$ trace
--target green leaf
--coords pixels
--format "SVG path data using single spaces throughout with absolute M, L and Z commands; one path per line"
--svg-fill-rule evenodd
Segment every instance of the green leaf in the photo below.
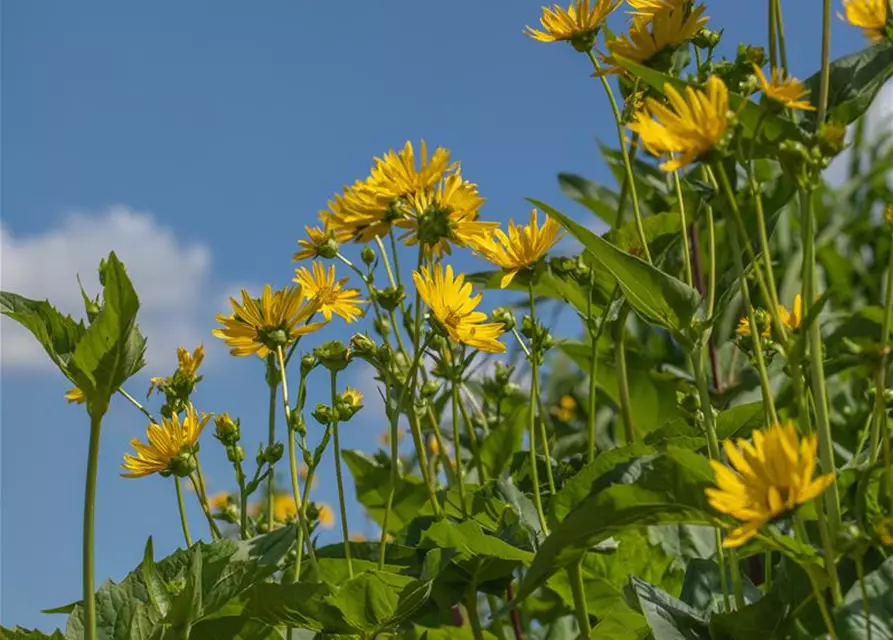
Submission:
M 69 362 L 73 380 L 86 396 L 89 410 L 104 413 L 111 397 L 126 379 L 144 366 L 145 339 L 139 332 L 135 324 L 139 301 L 123 265 L 112 251 L 107 260 L 100 265 L 100 279 L 103 284 L 103 303 L 97 315 L 78 342 Z
M 47 353 L 51 359 L 67 377 L 71 378 L 68 368 L 69 362 L 77 344 L 86 331 L 82 322 L 77 322 L 69 316 L 61 314 L 47 301 L 38 301 L 29 299 L 14 293 L 3 291 L 0 295 L 0 312 L 16 321 L 31 332 Z
M 691 524 L 709 524 L 712 520 L 703 489 L 713 484 L 713 474 L 706 459 L 694 452 L 670 446 L 665 452 L 645 456 L 631 463 L 622 478 L 627 484 L 614 484 L 600 490 L 596 488 L 590 496 L 578 503 L 576 507 L 549 535 L 536 555 L 517 592 L 516 601 L 522 601 L 557 571 L 578 559 L 584 551 L 611 536 L 633 527 L 653 524 L 679 522 Z
M 190 563 L 185 578 L 185 586 L 182 591 L 171 599 L 170 607 L 168 613 L 165 617 L 165 623 L 172 625 L 176 628 L 186 629 L 201 617 L 203 606 L 203 586 L 202 582 L 203 566 L 202 550 L 200 545 L 195 545 L 189 549 Z
M 58 630 L 54 631 L 51 635 L 47 635 L 37 630 L 30 630 L 19 627 L 12 629 L 7 629 L 0 626 L 0 640 L 65 640 L 65 636 Z
M 707 620 L 696 610 L 662 590 L 635 577 L 630 577 L 630 583 L 637 599 L 638 604 L 650 627 L 655 640 L 686 640 L 701 639 L 708 640 L 710 637 L 707 626 Z
M 837 59 L 831 62 L 830 69 L 827 116 L 829 121 L 842 124 L 851 124 L 866 111 L 878 92 L 893 74 L 893 45 L 885 41 L 854 53 Z M 810 94 L 810 102 L 814 105 L 819 105 L 820 77 L 821 71 L 803 81 Z M 803 116 L 806 128 L 815 129 L 816 112 L 806 112 Z
M 886 559 L 876 570 L 866 575 L 864 580 L 867 597 L 867 604 L 863 599 L 860 586 L 858 582 L 850 588 L 841 605 L 834 612 L 835 626 L 840 640 L 863 640 L 868 638 L 867 627 L 869 622 L 864 611 L 866 607 L 870 613 L 871 640 L 893 640 L 893 556 Z
M 544 269 L 535 279 L 534 288 L 534 296 L 565 301 L 580 312 L 585 314 L 587 307 L 587 292 L 571 278 L 563 278 Z M 480 272 L 469 275 L 466 280 L 479 287 L 496 290 L 501 290 L 501 281 L 504 274 L 501 270 Z M 522 292 L 527 296 L 529 279 L 527 273 L 519 272 L 506 289 L 510 291 Z M 599 297 L 606 300 L 609 294 L 608 285 L 600 286 L 596 282 L 596 289 L 601 292 Z
M 282 640 L 283 636 L 282 632 L 275 627 L 259 621 L 237 616 L 226 616 L 198 623 L 190 629 L 189 640 Z M 314 640 L 315 633 L 295 628 L 291 633 L 292 640 Z
M 520 450 L 527 424 L 529 408 L 526 404 L 519 404 L 513 410 L 501 423 L 492 428 L 480 447 L 480 458 L 487 478 L 499 478 L 510 464 L 514 452 Z
M 611 190 L 575 174 L 561 173 L 558 176 L 559 186 L 562 192 L 567 196 L 586 207 L 602 220 L 609 228 L 614 226 L 616 220 L 618 201 L 618 195 Z
M 529 200 L 535 205 L 541 208 L 558 221 L 591 252 L 594 259 L 615 277 L 630 304 L 646 321 L 665 327 L 684 345 L 690 345 L 692 341 L 689 336 L 693 319 L 701 300 L 699 293 L 685 284 L 636 257 L 624 252 L 556 210 L 538 201 Z
M 162 616 L 166 616 L 170 606 L 170 601 L 168 593 L 158 573 L 154 560 L 153 542 L 151 535 L 147 541 L 145 549 L 143 561 L 139 568 L 146 585 L 149 599 L 155 610 Z
M 378 463 L 359 451 L 345 450 L 342 455 L 354 479 L 357 499 L 366 509 L 369 516 L 379 524 L 382 524 L 388 496 L 391 486 L 391 474 L 389 466 Z M 432 514 L 426 490 L 420 479 L 412 475 L 398 476 L 390 518 L 388 522 L 390 532 L 395 533 L 403 529 L 417 516 Z
M 709 559 L 692 559 L 687 565 L 680 599 L 696 610 L 703 612 L 713 612 L 722 611 L 724 607 L 721 573 L 717 563 Z M 756 602 L 763 596 L 746 575 L 741 575 L 745 603 L 750 604 Z M 726 570 L 727 584 L 731 584 L 731 572 L 728 566 Z
M 785 626 L 787 609 L 784 603 L 777 599 L 773 593 L 732 613 L 716 613 L 711 617 L 709 625 L 712 637 L 723 640 L 750 640 L 757 638 L 764 640 L 785 640 L 791 637 Z
M 647 622 L 642 615 L 623 604 L 616 609 L 609 612 L 604 616 L 600 618 L 597 624 L 592 629 L 589 640 L 643 640 L 647 637 L 649 630 Z
M 719 413 L 716 423 L 717 438 L 721 441 L 730 438 L 747 438 L 753 430 L 765 427 L 765 417 L 762 402 L 758 401 L 734 406 Z

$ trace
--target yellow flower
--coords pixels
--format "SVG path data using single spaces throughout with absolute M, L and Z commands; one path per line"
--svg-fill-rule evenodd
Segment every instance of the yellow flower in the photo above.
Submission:
M 807 100 L 802 100 L 803 96 L 808 96 L 809 92 L 800 81 L 791 77 L 784 77 L 778 69 L 773 68 L 770 75 L 771 79 L 767 79 L 760 67 L 754 64 L 754 70 L 762 91 L 765 97 L 788 108 L 806 110 L 816 110 Z
M 394 199 L 388 193 L 376 190 L 372 178 L 368 178 L 364 181 L 357 181 L 352 186 L 343 188 L 343 192 L 328 202 L 328 210 L 321 211 L 319 215 L 327 230 L 332 233 L 337 241 L 342 242 L 352 240 L 364 243 L 378 237 L 387 235 L 391 228 L 394 219 L 401 215 Z
M 355 407 L 362 405 L 364 397 L 361 391 L 348 386 L 341 395 L 341 400 L 343 404 Z
M 434 189 L 429 189 L 413 195 L 409 200 L 414 214 L 396 221 L 396 225 L 410 230 L 404 237 L 408 246 L 416 245 L 421 242 L 427 255 L 435 254 L 439 257 L 451 253 L 450 243 L 463 248 L 475 237 L 492 231 L 499 224 L 494 222 L 485 222 L 477 220 L 478 210 L 486 200 L 479 195 L 476 184 L 463 180 L 458 172 L 446 178 Z
M 449 335 L 452 340 L 487 352 L 498 353 L 505 352 L 506 347 L 497 340 L 503 331 L 503 325 L 499 323 L 484 323 L 488 315 L 474 310 L 481 301 L 482 293 L 474 296 L 471 284 L 467 283 L 463 274 L 454 277 L 452 267 L 448 265 L 444 271 L 441 267 L 435 266 L 431 268 L 422 267 L 420 271 L 413 272 L 413 278 L 419 294 L 430 309 L 432 314 Z
M 305 231 L 307 235 L 307 239 L 299 239 L 297 242 L 301 248 L 294 254 L 292 260 L 296 262 L 304 259 L 320 257 L 327 258 L 333 258 L 337 253 L 338 248 L 334 231 L 317 227 L 305 226 Z
M 440 452 L 440 447 L 436 437 L 432 435 L 433 436 L 429 436 L 427 440 L 428 450 L 431 456 L 434 457 L 438 456 Z
M 716 476 L 717 487 L 704 490 L 713 508 L 742 522 L 724 541 L 724 547 L 738 547 L 755 535 L 762 526 L 816 497 L 835 480 L 832 473 L 813 478 L 816 468 L 817 439 L 814 434 L 799 438 L 793 423 L 789 420 L 785 426 L 776 424 L 764 430 L 753 432 L 753 442 L 742 439 L 733 444 L 730 440 L 724 441 L 724 449 L 731 466 L 715 461 L 710 461 Z
M 82 390 L 78 387 L 74 387 L 67 391 L 64 396 L 66 400 L 70 403 L 82 404 L 86 402 L 86 398 Z
M 191 377 L 195 376 L 203 361 L 204 355 L 204 350 L 202 343 L 191 353 L 183 347 L 178 347 L 177 351 L 178 359 L 178 369 L 184 374 Z
M 531 267 L 544 257 L 547 252 L 561 237 L 561 228 L 558 222 L 549 217 L 541 228 L 538 224 L 537 213 L 535 208 L 531 213 L 528 226 L 516 225 L 513 220 L 509 221 L 508 234 L 497 228 L 492 236 L 482 236 L 472 239 L 471 245 L 474 251 L 480 254 L 489 261 L 506 271 L 500 283 L 501 288 L 507 287 L 520 270 Z
M 375 164 L 371 171 L 370 185 L 373 191 L 390 199 L 405 198 L 421 192 L 437 184 L 445 175 L 457 165 L 450 165 L 450 151 L 442 147 L 437 147 L 429 160 L 426 143 L 422 139 L 418 156 L 418 166 L 412 143 L 408 140 L 400 152 L 390 150 L 381 158 L 375 158 Z
M 182 419 L 175 413 L 169 418 L 163 418 L 162 424 L 150 423 L 146 432 L 148 444 L 144 444 L 137 437 L 130 441 L 137 455 L 125 454 L 122 466 L 127 472 L 121 476 L 132 478 L 144 477 L 156 473 L 174 472 L 179 470 L 171 468 L 171 462 L 182 454 L 192 452 L 210 415 L 199 416 L 193 406 L 188 404 Z
M 544 31 L 537 30 L 527 26 L 524 33 L 535 40 L 542 42 L 549 42 L 570 41 L 581 51 L 590 50 L 595 36 L 604 23 L 609 14 L 616 10 L 622 0 L 575 0 L 566 10 L 557 4 L 552 7 L 543 7 L 540 19 Z
M 641 16 L 649 18 L 663 10 L 668 8 L 677 9 L 682 9 L 689 0 L 626 0 L 633 10 L 627 13 L 633 16 Z
M 760 337 L 765 338 L 771 337 L 772 332 L 772 320 L 770 315 L 763 310 L 759 309 L 755 313 L 757 325 L 760 329 Z M 740 318 L 736 330 L 736 334 L 740 336 L 748 336 L 752 335 L 749 319 L 746 315 Z
M 327 529 L 333 528 L 335 520 L 334 512 L 330 506 L 320 502 L 317 506 L 319 524 L 323 527 Z
M 272 508 L 274 520 L 281 523 L 286 523 L 295 518 L 297 514 L 297 510 L 293 496 L 288 494 L 283 493 L 274 495 Z
M 703 16 L 706 7 L 701 5 L 688 12 L 681 2 L 669 2 L 653 11 L 635 17 L 628 33 L 608 40 L 605 44 L 611 54 L 603 59 L 610 67 L 602 73 L 612 73 L 618 70 L 616 55 L 647 66 L 649 61 L 667 48 L 674 48 L 691 40 L 707 23 L 709 17 Z
M 312 272 L 305 267 L 296 268 L 294 281 L 300 285 L 304 295 L 319 311 L 327 322 L 331 320 L 333 313 L 341 317 L 349 323 L 354 321 L 362 315 L 360 295 L 359 289 L 343 288 L 349 278 L 335 279 L 335 265 L 330 265 L 328 269 L 319 261 L 314 261 L 311 266 Z
M 291 287 L 272 292 L 270 285 L 265 285 L 260 300 L 252 298 L 244 288 L 241 292 L 242 298 L 241 304 L 234 298 L 229 298 L 234 312 L 231 316 L 217 315 L 215 320 L 225 326 L 220 329 L 213 330 L 211 335 L 223 339 L 230 348 L 233 356 L 246 356 L 256 354 L 260 357 L 265 357 L 279 346 L 287 346 L 299 337 L 319 329 L 325 323 L 307 323 L 319 309 L 317 304 L 301 304 L 303 292 L 301 287 Z
M 208 498 L 208 505 L 211 511 L 222 511 L 228 507 L 231 497 L 229 493 L 224 490 L 213 495 Z
M 566 423 L 571 421 L 576 415 L 577 404 L 574 398 L 569 395 L 564 395 L 559 401 L 559 406 L 554 409 L 554 413 L 559 420 Z
M 728 90 L 724 82 L 716 76 L 711 76 L 706 83 L 706 91 L 686 87 L 685 99 L 669 84 L 665 85 L 665 91 L 670 107 L 652 98 L 646 99 L 646 109 L 636 115 L 629 128 L 639 134 L 643 146 L 654 156 L 682 154 L 662 164 L 661 168 L 666 171 L 674 171 L 691 163 L 710 150 L 722 139 L 729 125 L 729 113 Z
M 779 313 L 781 321 L 784 324 L 793 331 L 796 331 L 800 329 L 802 324 L 802 299 L 800 294 L 796 294 L 793 305 L 793 311 L 790 313 L 784 305 L 779 305 Z
M 778 310 L 780 321 L 792 331 L 797 331 L 801 328 L 802 322 L 802 299 L 799 293 L 794 298 L 793 311 L 789 311 L 784 305 L 779 305 Z M 769 338 L 772 334 L 772 318 L 767 312 L 761 309 L 756 309 L 755 313 L 757 324 L 760 328 L 760 335 L 764 338 Z M 736 331 L 737 335 L 751 335 L 749 320 L 746 316 L 740 319 Z
M 843 0 L 845 15 L 840 17 L 851 25 L 862 29 L 865 36 L 874 41 L 883 39 L 887 20 L 888 0 Z

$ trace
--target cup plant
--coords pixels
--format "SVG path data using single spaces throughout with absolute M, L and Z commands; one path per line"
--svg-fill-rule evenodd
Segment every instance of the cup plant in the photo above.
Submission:
M 864 30 L 867 48 L 832 62 L 829 55 L 833 3 L 822 0 L 821 56 L 816 74 L 800 82 L 790 74 L 781 0 L 766 0 L 768 34 L 764 44 L 741 44 L 732 60 L 714 53 L 731 34 L 709 23 L 709 5 L 690 0 L 577 0 L 568 7 L 543 8 L 540 27 L 525 30 L 535 42 L 567 42 L 612 108 L 618 147 L 601 147 L 617 188 L 562 173 L 561 189 L 596 217 L 584 224 L 539 200 L 526 222 L 500 224 L 481 219 L 484 199 L 447 148 L 406 145 L 374 159 L 369 173 L 334 196 L 299 241 L 292 285 L 241 293 L 211 333 L 231 348 L 233 367 L 260 359 L 269 390 L 267 438 L 252 461 L 245 456 L 242 422 L 221 407 L 196 407 L 192 400 L 205 351 L 179 349 L 177 371 L 150 384 L 163 403 L 155 414 L 124 389 L 142 365 L 146 341 L 137 327 L 138 296 L 114 252 L 98 266 L 102 296 L 85 298 L 85 321 L 65 316 L 49 304 L 3 291 L 0 310 L 29 329 L 74 387 L 65 397 L 84 406 L 90 425 L 84 507 L 82 600 L 50 611 L 69 615 L 65 632 L 1 630 L 6 638 L 125 639 L 420 638 L 591 638 L 676 640 L 682 638 L 893 638 L 893 510 L 888 381 L 893 291 L 893 150 L 889 139 L 869 140 L 863 115 L 893 71 L 893 9 L 888 0 L 843 0 L 841 21 Z M 155 560 L 151 537 L 138 567 L 120 582 L 95 586 L 93 566 L 96 474 L 104 417 L 111 402 L 129 401 L 148 421 L 145 442 L 135 438 L 123 464 L 125 478 L 161 474 L 174 482 L 185 545 L 171 556 Z M 357 360 L 373 368 L 387 417 L 382 449 L 373 454 L 342 448 L 342 434 L 362 421 L 363 395 L 342 382 Z M 333 510 L 311 498 L 321 461 L 333 456 L 342 542 L 321 546 L 317 530 L 334 522 Z M 225 455 L 234 470 L 234 493 L 208 496 L 198 454 Z M 184 507 L 184 479 L 203 509 L 208 535 L 194 541 Z M 379 532 L 376 540 L 353 535 L 345 504 L 357 499 Z M 827 185 L 822 172 L 849 143 L 849 165 L 840 185 Z M 459 251 L 489 262 L 489 270 L 468 275 L 455 266 Z M 330 389 L 320 404 L 306 406 L 311 375 Z M 344 327 L 343 339 L 321 343 L 315 333 L 329 322 Z M 555 255 L 563 235 L 578 245 L 577 255 Z M 580 321 L 578 336 L 558 337 L 552 331 Z M 618 35 L 605 24 L 616 12 L 627 25 Z M 499 289 L 512 304 L 487 311 L 496 294 Z M 289 489 L 276 489 L 280 468 Z M 351 331 L 365 317 L 367 333 Z

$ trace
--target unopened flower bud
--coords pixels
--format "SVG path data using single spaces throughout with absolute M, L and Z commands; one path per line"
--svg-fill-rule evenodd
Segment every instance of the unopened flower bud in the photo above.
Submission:
M 503 307 L 496 307 L 491 314 L 491 321 L 503 324 L 503 331 L 509 332 L 516 326 L 515 318 L 511 311 Z
M 326 405 L 318 403 L 311 415 L 322 425 L 328 425 L 331 421 L 331 409 Z
M 264 458 L 270 465 L 274 464 L 280 460 L 284 452 L 284 445 L 277 442 L 267 447 L 267 448 L 264 454 Z
M 376 332 L 384 338 L 388 336 L 391 332 L 392 326 L 389 320 L 386 317 L 382 316 L 374 320 L 373 326 Z
M 313 352 L 320 364 L 330 371 L 335 372 L 342 370 L 347 367 L 350 360 L 350 351 L 342 342 L 335 340 L 326 343 L 315 348 Z
M 405 293 L 403 285 L 399 285 L 395 288 L 391 286 L 383 289 L 376 289 L 374 292 L 375 299 L 382 308 L 389 312 L 394 311 L 399 307 L 401 302 L 405 299 Z
M 375 262 L 376 258 L 376 253 L 371 247 L 365 246 L 361 252 L 361 258 L 364 264 L 371 266 Z
M 363 394 L 359 391 L 348 386 L 343 393 L 337 399 L 339 420 L 346 421 L 353 417 L 363 406 Z
M 423 398 L 431 398 L 435 396 L 440 389 L 440 384 L 433 380 L 427 380 L 422 386 L 421 390 L 421 394 Z
M 227 447 L 227 458 L 230 462 L 235 463 L 242 462 L 245 458 L 245 452 L 243 448 L 238 445 Z
M 817 135 L 820 149 L 823 154 L 829 158 L 836 156 L 845 148 L 846 144 L 845 138 L 846 132 L 846 128 L 844 125 L 832 122 L 826 122 L 820 127 Z
M 374 354 L 376 350 L 376 345 L 367 335 L 357 333 L 353 335 L 350 340 L 350 349 L 363 356 L 370 356 Z
M 382 345 L 378 347 L 377 353 L 379 361 L 384 365 L 387 365 L 393 358 L 393 353 L 391 349 L 388 345 Z
M 719 43 L 721 38 L 721 34 L 706 28 L 702 28 L 696 35 L 693 41 L 696 46 L 702 49 L 708 49 L 715 48 Z
M 168 468 L 173 474 L 179 477 L 186 477 L 193 473 L 197 467 L 197 463 L 193 454 L 188 451 L 184 451 L 170 460 Z
M 317 254 L 324 259 L 333 259 L 337 256 L 340 249 L 340 245 L 333 235 L 331 233 L 323 244 L 317 246 Z
M 312 354 L 309 353 L 302 356 L 301 361 L 301 374 L 304 376 L 308 375 L 318 364 L 316 357 Z
M 515 367 L 497 361 L 495 368 L 494 378 L 499 386 L 504 386 L 508 384 Z
M 219 441 L 225 445 L 236 444 L 240 439 L 240 424 L 239 420 L 233 421 L 227 412 L 214 417 L 215 427 L 215 436 Z

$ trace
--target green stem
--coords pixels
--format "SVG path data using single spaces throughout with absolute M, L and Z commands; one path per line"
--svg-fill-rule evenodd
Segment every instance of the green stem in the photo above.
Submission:
M 334 439 L 334 451 L 336 478 L 339 500 L 340 516 L 345 556 L 347 561 L 349 578 L 353 579 L 354 575 L 349 539 L 349 532 L 341 464 L 341 453 L 337 412 L 337 371 L 331 370 L 331 393 L 332 419 L 331 426 Z
M 268 407 L 268 447 L 272 447 L 275 441 L 276 404 L 277 388 L 277 383 L 270 374 L 272 367 L 275 367 L 274 360 L 275 356 L 271 353 L 268 357 L 267 365 L 268 371 L 269 400 Z M 271 467 L 271 472 L 267 481 L 267 499 L 266 528 L 268 532 L 273 530 L 274 522 L 273 506 L 274 498 L 274 474 Z
M 132 404 L 139 410 L 148 418 L 150 422 L 157 422 L 153 416 L 144 406 L 125 390 L 122 388 L 118 388 L 118 393 L 128 400 Z
M 628 445 L 634 443 L 636 438 L 631 406 L 626 355 L 626 320 L 630 311 L 629 305 L 624 303 L 615 322 L 614 330 L 615 352 L 615 363 L 617 371 L 618 387 L 621 417 L 623 422 L 625 438 Z
M 819 319 L 813 319 L 807 330 L 810 379 L 815 405 L 816 427 L 818 434 L 820 458 L 823 472 L 836 474 L 832 434 L 828 411 L 828 405 L 823 362 L 823 344 Z M 803 229 L 803 313 L 805 317 L 816 301 L 815 218 L 811 192 L 807 191 L 801 194 Z M 825 496 L 830 538 L 835 541 L 840 525 L 840 504 L 838 487 L 836 480 L 826 490 Z M 825 559 L 830 565 L 834 566 L 834 557 Z
M 385 511 L 383 517 L 379 545 L 379 570 L 383 572 L 386 558 L 386 547 L 390 517 L 397 483 L 399 479 L 399 456 L 398 429 L 399 417 L 401 409 L 399 405 L 391 412 L 390 419 L 390 484 L 386 501 Z M 388 382 L 387 376 L 384 382 Z
M 889 474 L 890 459 L 889 432 L 887 425 L 887 419 L 884 392 L 886 388 L 886 379 L 889 351 L 889 334 L 893 317 L 893 245 L 891 245 L 888 267 L 886 277 L 887 278 L 884 302 L 884 312 L 882 324 L 881 345 L 881 356 L 879 365 L 876 375 L 876 390 L 874 412 L 871 431 L 871 463 L 877 462 L 878 446 L 881 434 L 883 433 L 885 464 Z
M 862 556 L 857 555 L 855 558 L 855 564 L 860 590 L 863 608 L 863 614 L 865 618 L 866 640 L 872 640 L 871 608 L 865 581 L 864 568 Z
M 484 636 L 479 613 L 477 595 L 476 585 L 472 584 L 472 587 L 466 597 L 465 606 L 468 616 L 474 640 L 484 640 Z
M 616 125 L 621 153 L 632 202 L 636 228 L 646 261 L 652 264 L 652 259 L 643 224 L 632 167 L 629 151 L 627 145 L 622 117 L 608 79 L 604 75 L 598 74 L 610 102 Z M 588 56 L 597 73 L 601 71 L 600 65 L 590 49 Z
M 97 410 L 95 415 L 91 414 L 91 423 L 85 489 L 85 494 L 83 524 L 83 587 L 84 631 L 86 640 L 97 640 L 96 611 L 94 588 L 94 536 L 95 514 L 95 499 L 99 452 L 102 415 Z
M 534 505 L 536 509 L 540 525 L 544 533 L 548 533 L 548 527 L 543 508 L 540 488 L 536 447 L 537 398 L 539 394 L 538 381 L 538 364 L 539 350 L 536 345 L 532 344 L 531 349 L 528 353 L 532 371 L 532 377 L 530 397 L 528 435 L 529 439 L 529 463 L 531 467 L 530 473 L 534 491 Z M 534 332 L 537 331 L 535 316 L 535 301 L 533 285 L 531 282 L 528 287 L 531 318 L 531 323 Z
M 589 617 L 582 573 L 582 559 L 568 566 L 567 571 L 571 585 L 577 622 L 579 629 L 579 636 L 582 638 L 589 638 L 592 632 Z
M 401 283 L 401 276 L 399 263 L 398 250 L 396 239 L 394 235 L 393 230 L 389 230 L 389 237 L 394 263 L 394 274 L 398 287 Z
M 825 121 L 829 95 L 830 79 L 830 50 L 831 28 L 831 0 L 823 0 L 822 23 L 823 24 L 822 31 L 821 66 L 819 102 L 817 110 L 816 127 L 817 131 Z
M 457 403 L 465 426 L 470 445 L 472 455 L 476 462 L 478 473 L 478 484 L 483 485 L 485 481 L 485 475 L 483 465 L 481 458 L 478 438 L 464 402 L 462 402 L 460 392 L 462 383 L 460 381 L 453 384 L 456 388 L 455 393 L 459 399 Z
M 460 454 L 461 450 L 459 430 L 459 399 L 458 386 L 454 380 L 452 386 L 451 398 L 453 439 L 454 443 L 455 460 L 454 464 L 456 471 L 458 493 L 462 512 L 465 517 L 468 518 L 467 508 L 465 500 L 464 477 L 464 473 Z
M 391 287 L 396 288 L 398 284 L 391 266 L 386 249 L 380 237 L 376 236 L 375 240 L 378 246 L 387 275 Z
M 773 0 L 775 12 L 775 19 L 778 37 L 781 68 L 783 73 L 787 76 L 788 70 L 788 64 L 786 48 L 785 32 L 781 6 L 781 0 Z
M 720 182 L 733 214 L 727 228 L 740 287 L 748 319 L 757 367 L 759 373 L 763 400 L 766 410 L 767 418 L 770 423 L 778 422 L 773 395 L 762 350 L 761 329 L 756 320 L 755 310 L 752 304 L 741 253 L 741 243 L 739 239 L 739 231 L 736 226 L 736 218 L 740 218 L 734 193 L 724 168 L 721 163 L 717 163 L 716 167 Z M 762 283 L 762 277 L 759 271 L 755 269 L 758 280 Z M 746 237 L 740 238 L 750 247 Z M 768 291 L 765 296 L 768 303 Z M 777 309 L 772 312 L 777 314 Z
M 734 550 L 730 550 L 729 557 L 729 562 L 734 596 L 737 610 L 743 609 L 746 605 L 744 598 L 743 586 L 739 562 L 737 558 L 737 554 Z
M 488 630 L 499 640 L 507 640 L 507 638 L 502 622 L 495 617 L 495 613 L 499 610 L 498 602 L 495 596 L 487 594 L 487 600 L 491 615 L 491 623 Z
M 807 567 L 803 567 L 808 577 L 818 606 L 822 617 L 830 636 L 833 640 L 837 639 L 834 625 L 829 614 L 826 601 L 823 593 L 816 581 L 811 569 Z M 794 514 L 793 521 L 794 531 L 802 543 L 809 545 L 810 543 L 800 512 Z
M 688 228 L 688 224 L 686 219 L 685 206 L 680 179 L 678 171 L 674 171 L 673 175 L 677 200 L 679 204 L 681 231 L 683 246 L 683 254 L 685 281 L 690 287 L 693 286 L 693 274 L 691 260 L 691 249 L 689 241 Z
M 776 19 L 777 15 L 775 11 L 775 6 L 776 0 L 769 0 L 767 5 L 768 7 L 768 37 L 770 68 L 773 69 L 777 68 L 777 53 L 776 30 Z
M 182 530 L 187 547 L 187 548 L 192 546 L 192 541 L 189 529 L 181 485 L 179 477 L 174 476 L 174 481 Z
M 767 550 L 764 555 L 764 582 L 765 592 L 767 593 L 771 592 L 773 577 L 773 554 L 771 550 Z
M 192 484 L 199 502 L 201 509 L 207 520 L 211 534 L 212 540 L 218 540 L 223 537 L 214 519 L 202 490 L 200 483 L 200 472 L 194 472 L 188 476 Z

